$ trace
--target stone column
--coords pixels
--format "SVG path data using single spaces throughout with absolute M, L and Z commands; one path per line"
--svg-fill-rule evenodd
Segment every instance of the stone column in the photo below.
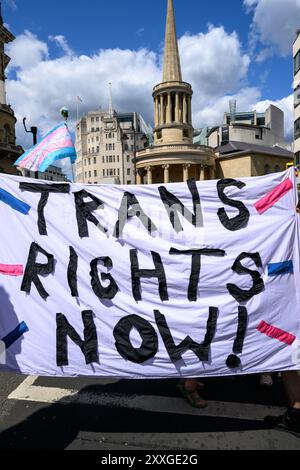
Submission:
M 187 123 L 187 96 L 188 95 L 184 94 L 183 99 L 183 123 Z
M 158 97 L 155 97 L 155 102 L 154 100 L 155 106 L 155 127 L 159 126 L 160 121 L 159 120 L 159 108 Z
M 200 173 L 199 177 L 200 181 L 204 181 L 205 179 L 205 169 L 204 165 L 200 165 Z
M 178 122 L 180 121 L 179 112 L 179 93 L 177 92 L 175 96 L 175 121 Z
M 136 181 L 137 181 L 136 183 L 137 185 L 141 185 L 143 184 L 142 181 L 142 172 L 141 170 L 137 170 Z
M 189 172 L 190 164 L 183 164 L 183 182 L 186 182 L 189 178 Z
M 163 125 L 164 123 L 164 95 L 160 95 L 160 116 L 159 121 L 160 119 L 160 125 Z
M 188 99 L 188 121 L 191 126 L 192 124 L 192 98 L 189 94 Z
M 162 167 L 164 170 L 164 183 L 167 184 L 169 183 L 169 173 L 170 165 L 163 165 Z
M 148 166 L 150 167 L 146 167 L 147 175 L 147 183 L 148 185 L 152 184 L 152 167 Z
M 171 94 L 170 91 L 167 95 L 167 108 L 166 117 L 166 121 L 169 125 L 172 121 L 172 105 Z

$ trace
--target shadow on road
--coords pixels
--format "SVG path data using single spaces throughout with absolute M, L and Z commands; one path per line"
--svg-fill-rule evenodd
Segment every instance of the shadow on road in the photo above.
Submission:
M 90 405 L 83 405 L 79 403 L 64 404 L 58 403 L 39 410 L 31 415 L 24 421 L 0 434 L 0 449 L 65 449 L 74 441 L 80 432 L 103 434 L 128 433 L 164 433 L 169 434 L 231 432 L 253 431 L 267 429 L 263 421 L 217 417 L 189 415 L 146 411 L 140 411 L 128 408 Z M 254 382 L 254 378 L 232 379 L 211 379 L 207 381 L 206 398 L 227 401 L 231 394 L 231 401 L 243 400 L 243 390 L 247 390 L 246 397 L 252 393 L 250 403 L 255 403 L 253 392 L 257 395 L 258 401 L 269 405 L 277 403 L 279 390 L 279 400 L 282 392 L 281 386 L 277 384 L 276 389 L 264 391 Z M 122 394 L 143 394 L 155 395 L 158 399 L 164 392 L 176 396 L 176 381 L 125 381 L 104 386 L 95 385 L 82 388 L 73 399 L 80 401 L 80 396 L 88 394 L 97 395 L 115 393 L 116 397 Z M 260 392 L 269 397 L 264 399 L 259 396 Z M 20 402 L 15 406 L 24 408 L 24 403 Z

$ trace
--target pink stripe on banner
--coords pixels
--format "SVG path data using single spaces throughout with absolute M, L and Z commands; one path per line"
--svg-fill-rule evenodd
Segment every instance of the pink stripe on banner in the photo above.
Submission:
M 290 346 L 293 344 L 296 339 L 297 338 L 293 335 L 282 330 L 267 323 L 263 321 L 262 321 L 257 328 L 258 331 L 263 334 L 273 339 L 275 339 Z
M 275 205 L 275 203 L 281 199 L 284 196 L 292 189 L 293 189 L 293 185 L 292 181 L 288 178 L 283 182 L 279 185 L 272 191 L 256 203 L 255 206 L 256 210 L 261 214 L 262 214 Z
M 0 274 L 4 275 L 13 276 L 22 276 L 24 272 L 23 266 L 21 265 L 6 265 L 0 264 Z

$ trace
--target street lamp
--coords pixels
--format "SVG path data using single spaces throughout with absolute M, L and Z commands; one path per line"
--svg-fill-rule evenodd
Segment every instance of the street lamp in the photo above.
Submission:
M 35 146 L 37 143 L 37 136 L 38 128 L 34 126 L 33 128 L 32 126 L 30 130 L 27 129 L 26 124 L 26 117 L 24 117 L 23 120 L 23 125 L 26 133 L 32 133 L 33 137 L 33 145 Z

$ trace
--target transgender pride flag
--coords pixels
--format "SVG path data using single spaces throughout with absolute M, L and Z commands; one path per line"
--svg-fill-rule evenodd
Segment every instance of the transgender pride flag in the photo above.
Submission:
M 52 165 L 55 161 L 70 157 L 72 165 L 76 160 L 76 151 L 68 128 L 66 123 L 63 123 L 51 130 L 42 141 L 25 153 L 16 161 L 14 165 L 29 170 L 36 172 L 38 171 L 45 172 L 51 164 Z

